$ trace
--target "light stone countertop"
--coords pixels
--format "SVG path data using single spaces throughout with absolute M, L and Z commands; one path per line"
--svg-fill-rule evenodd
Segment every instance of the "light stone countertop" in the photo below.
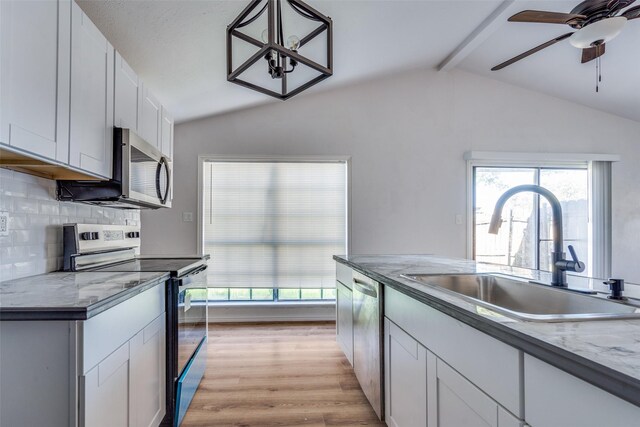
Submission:
M 55 272 L 0 282 L 0 320 L 85 320 L 138 294 L 152 287 L 165 282 L 169 277 L 169 273 L 161 272 Z
M 640 406 L 640 319 L 561 322 L 549 323 L 516 320 L 490 311 L 467 300 L 400 276 L 404 274 L 499 273 L 548 283 L 551 276 L 546 272 L 481 263 L 465 260 L 426 255 L 356 255 L 351 256 L 334 256 L 335 261 L 345 264 L 377 281 L 402 292 L 502 341 L 551 364 L 628 401 Z M 571 287 L 590 288 L 600 292 L 608 291 L 602 280 L 570 276 L 568 282 Z M 632 297 L 640 295 L 640 285 L 627 285 L 624 293 Z

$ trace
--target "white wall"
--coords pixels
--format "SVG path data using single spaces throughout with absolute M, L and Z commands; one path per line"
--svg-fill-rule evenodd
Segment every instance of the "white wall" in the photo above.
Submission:
M 458 257 L 465 257 L 466 226 L 455 224 L 455 214 L 466 216 L 466 165 L 462 155 L 469 150 L 544 152 L 587 152 L 620 154 L 624 160 L 613 166 L 613 274 L 640 283 L 640 268 L 637 263 L 640 229 L 640 123 L 621 118 L 562 100 L 460 71 L 441 73 L 423 70 L 404 74 L 233 113 L 180 124 L 175 128 L 175 196 L 171 210 L 142 213 L 145 252 L 189 254 L 197 252 L 197 223 L 181 222 L 182 211 L 197 213 L 197 155 L 352 155 L 352 252 L 361 254 L 384 253 L 432 253 Z
M 138 210 L 121 210 L 91 206 L 84 204 L 68 202 L 57 202 L 56 197 L 56 182 L 5 169 L 0 169 L 0 211 L 8 213 L 9 234 L 0 237 L 0 281 L 12 279 L 60 270 L 63 264 L 62 225 L 66 223 L 124 224 L 139 225 L 140 215 Z

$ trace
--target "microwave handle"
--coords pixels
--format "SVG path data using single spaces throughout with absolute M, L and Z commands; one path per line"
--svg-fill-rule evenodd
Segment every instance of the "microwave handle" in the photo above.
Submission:
M 166 204 L 167 199 L 169 192 L 171 183 L 170 182 L 170 172 L 168 163 L 165 157 L 161 157 L 156 170 L 156 188 L 157 196 L 160 200 L 161 204 Z M 160 186 L 160 176 L 163 165 L 166 171 L 166 186 L 165 191 L 163 196 Z

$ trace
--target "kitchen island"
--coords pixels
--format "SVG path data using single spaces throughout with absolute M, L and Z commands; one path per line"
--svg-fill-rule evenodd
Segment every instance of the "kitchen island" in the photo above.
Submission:
M 628 425 L 632 416 L 637 424 L 640 414 L 640 320 L 612 320 L 551 323 L 516 320 L 452 294 L 404 277 L 413 274 L 458 274 L 495 273 L 544 282 L 549 280 L 549 273 L 433 256 L 413 255 L 391 255 L 387 256 L 337 256 L 339 289 L 347 279 L 340 280 L 340 269 L 345 267 L 383 284 L 384 296 L 385 334 L 386 420 L 389 425 L 421 425 L 414 420 L 439 414 L 441 419 L 447 408 L 428 410 L 430 405 L 438 405 L 430 400 L 424 405 L 426 414 L 413 413 L 408 418 L 405 412 L 416 406 L 401 401 L 414 401 L 416 393 L 396 399 L 389 393 L 395 379 L 404 378 L 398 388 L 423 389 L 409 373 L 402 374 L 402 366 L 394 368 L 389 352 L 397 348 L 393 343 L 401 343 L 411 356 L 402 362 L 406 368 L 412 359 L 417 361 L 416 367 L 427 371 L 425 379 L 435 374 L 434 384 L 446 385 L 446 379 L 458 373 L 474 387 L 458 389 L 458 394 L 474 395 L 471 389 L 478 391 L 478 398 L 470 398 L 477 403 L 487 396 L 507 414 L 502 419 L 510 419 L 514 424 L 527 422 L 531 425 L 597 425 L 598 416 L 590 413 L 597 410 L 607 422 L 599 425 Z M 569 285 L 606 292 L 606 287 L 600 281 L 570 276 Z M 637 288 L 630 284 L 629 294 L 636 296 Z M 436 386 L 431 395 L 437 395 L 443 387 Z M 553 408 L 546 408 L 553 399 L 558 400 Z M 435 418 L 432 425 L 447 425 Z M 425 355 L 421 356 L 415 348 L 425 349 Z M 511 425 L 506 421 L 498 424 L 498 414 L 495 425 Z M 389 406 L 396 401 L 396 412 Z M 433 363 L 421 363 L 421 357 Z M 443 396 L 440 402 L 451 401 Z M 483 410 L 474 408 L 475 414 Z M 548 377 L 550 381 L 539 380 Z

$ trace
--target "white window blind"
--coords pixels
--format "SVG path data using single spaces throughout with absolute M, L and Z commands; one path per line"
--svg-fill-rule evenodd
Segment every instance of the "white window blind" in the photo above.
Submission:
M 347 177 L 346 162 L 260 162 L 212 161 L 203 163 L 203 226 L 204 252 L 212 255 L 208 279 L 211 286 L 240 288 L 335 288 L 335 263 L 331 256 L 346 253 L 347 199 Z

